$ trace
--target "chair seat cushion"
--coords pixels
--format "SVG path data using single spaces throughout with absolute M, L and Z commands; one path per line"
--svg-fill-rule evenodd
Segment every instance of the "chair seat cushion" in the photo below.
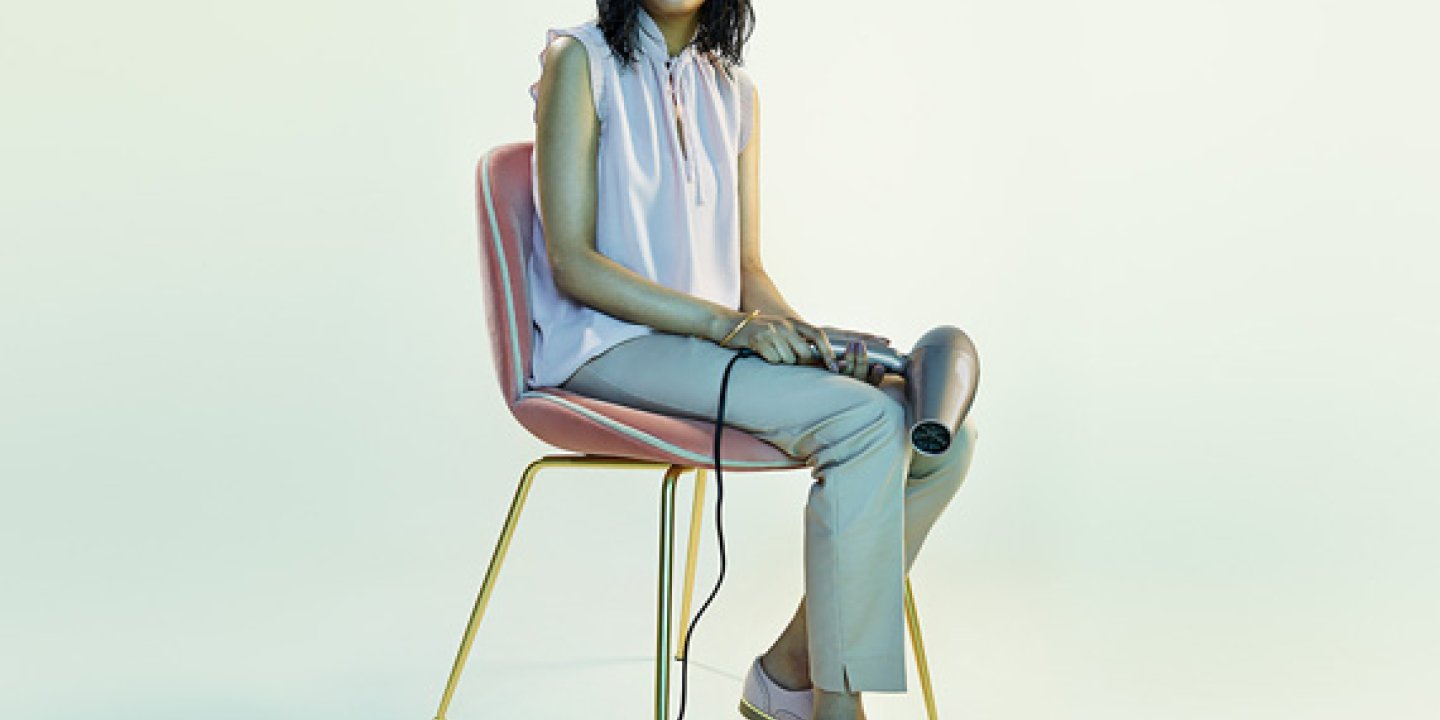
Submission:
M 613 457 L 617 456 L 701 468 L 714 468 L 714 423 L 648 411 L 586 396 L 558 387 L 526 389 L 510 407 L 518 421 L 539 439 L 555 446 L 581 453 Z M 744 431 L 726 427 L 722 436 L 722 468 L 727 471 L 745 472 L 807 467 L 804 462 L 791 457 L 778 448 Z

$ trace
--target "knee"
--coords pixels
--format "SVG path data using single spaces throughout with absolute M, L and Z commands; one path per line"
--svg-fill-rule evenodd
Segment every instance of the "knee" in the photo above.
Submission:
M 816 451 L 827 451 L 824 459 L 833 462 L 837 454 L 849 459 L 864 453 L 880 451 L 902 453 L 908 446 L 906 408 L 890 396 L 871 386 L 847 387 L 847 391 L 854 393 L 843 406 L 844 409 L 822 419 L 806 433 Z
M 959 462 L 968 468 L 969 463 L 973 456 L 978 435 L 978 430 L 975 422 L 971 417 L 967 417 L 959 426 L 952 435 L 950 448 L 948 448 L 945 455 L 955 456 L 955 462 Z
M 869 384 L 845 379 L 835 384 L 837 407 L 843 407 L 850 415 L 867 419 L 874 425 L 892 429 L 903 425 L 906 418 L 905 398 Z
M 946 454 L 955 456 L 952 462 L 959 468 L 954 472 L 956 485 L 963 483 L 974 457 L 976 441 L 978 437 L 978 430 L 975 422 L 971 417 L 967 417 L 952 436 L 951 447 Z
M 871 386 L 870 392 L 864 394 L 863 405 L 866 413 L 872 416 L 877 432 L 887 437 L 908 443 L 907 410 L 903 402 Z
M 968 446 L 973 446 L 978 436 L 978 431 L 974 415 L 970 413 L 961 424 L 956 433 L 955 442 L 963 441 Z
M 871 445 L 895 445 L 897 452 L 901 445 L 908 442 L 906 423 L 907 419 L 906 407 L 890 396 L 872 387 L 861 388 L 848 414 L 862 425 L 859 433 L 864 435 Z

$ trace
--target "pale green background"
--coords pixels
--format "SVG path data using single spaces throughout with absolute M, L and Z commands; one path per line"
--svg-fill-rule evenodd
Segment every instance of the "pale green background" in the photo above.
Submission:
M 982 434 L 969 482 L 932 536 L 914 571 L 945 717 L 972 720 L 1324 720 L 1433 718 L 1440 701 L 1440 548 L 1439 367 L 1440 109 L 1434 3 L 1412 1 L 761 2 L 749 59 L 764 105 L 764 258 L 783 291 L 810 320 L 887 333 L 903 348 L 936 323 L 964 326 L 981 347 L 985 376 L 975 412 Z M 532 135 L 530 85 L 546 27 L 587 20 L 590 2 L 80 2 L 8 7 L 1 27 L 0 324 L 0 717 L 169 720 L 430 718 L 517 474 L 546 448 L 511 420 L 494 381 L 477 266 L 472 167 L 485 148 Z M 649 705 L 655 481 L 646 475 L 556 472 L 540 479 L 452 717 L 644 717 Z M 777 632 L 798 598 L 806 472 L 730 476 L 726 504 L 731 574 L 695 639 L 690 718 L 733 718 L 740 674 Z M 921 717 L 917 693 L 870 697 L 872 719 Z M 714 530 L 707 525 L 701 593 L 714 579 Z

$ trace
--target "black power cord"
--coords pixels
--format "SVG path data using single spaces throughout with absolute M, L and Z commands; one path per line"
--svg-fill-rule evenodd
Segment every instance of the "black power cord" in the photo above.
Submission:
M 687 631 L 683 648 L 681 681 L 682 691 L 677 720 L 684 720 L 688 685 L 688 660 L 690 656 L 689 646 L 694 634 L 694 630 L 700 618 L 717 595 L 724 579 L 726 567 L 726 559 L 722 520 L 723 482 L 721 467 L 721 439 L 724 427 L 724 412 L 730 374 L 737 360 L 743 357 L 759 357 L 758 353 L 747 348 L 741 348 L 729 362 L 723 374 L 718 403 L 713 455 L 717 491 L 715 523 L 719 550 L 719 569 L 717 581 L 709 596 L 696 613 Z

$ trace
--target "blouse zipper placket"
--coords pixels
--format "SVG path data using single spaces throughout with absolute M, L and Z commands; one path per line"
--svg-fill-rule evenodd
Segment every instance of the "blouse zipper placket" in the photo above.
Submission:
M 685 181 L 692 188 L 694 204 L 701 205 L 706 203 L 704 191 L 694 159 L 688 154 L 694 149 L 689 147 L 685 139 L 686 129 L 683 118 L 684 112 L 684 106 L 677 91 L 673 68 L 674 60 L 666 60 L 666 69 L 667 83 L 672 101 L 671 105 L 675 118 L 675 136 L 682 162 Z
M 676 91 L 672 68 L 673 61 L 668 59 L 665 63 L 666 67 L 667 82 L 676 124 L 676 135 L 682 158 L 689 165 L 688 151 L 684 139 L 684 129 L 681 105 Z

